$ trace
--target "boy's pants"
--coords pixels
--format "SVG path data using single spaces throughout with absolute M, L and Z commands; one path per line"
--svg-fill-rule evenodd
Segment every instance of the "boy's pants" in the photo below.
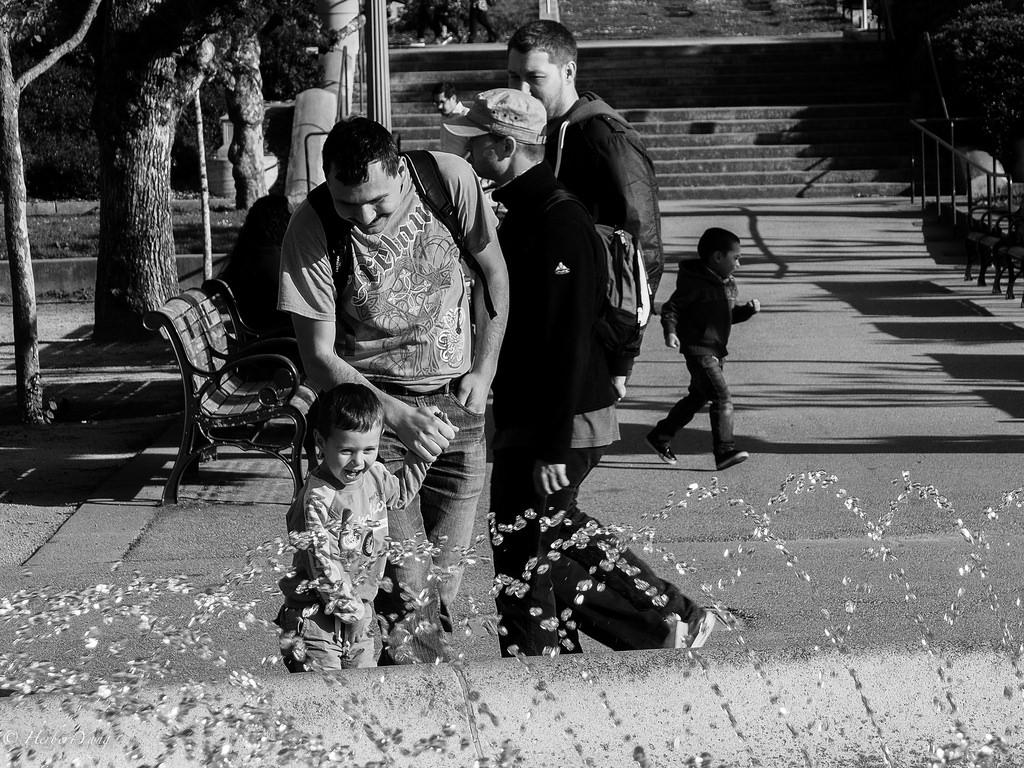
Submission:
M 365 614 L 363 619 L 353 623 L 343 623 L 336 615 L 324 613 L 323 607 L 310 617 L 303 617 L 303 610 L 283 605 L 275 621 L 282 630 L 282 640 L 291 635 L 303 641 L 304 653 L 296 653 L 296 646 L 282 647 L 282 655 L 286 668 L 291 672 L 302 672 L 314 670 L 337 670 L 376 666 L 377 655 L 370 631 L 374 617 L 372 603 L 364 602 Z
M 685 360 L 690 376 L 689 393 L 676 403 L 667 416 L 658 422 L 652 431 L 652 438 L 667 441 L 690 422 L 694 416 L 706 403 L 710 402 L 710 417 L 714 456 L 720 458 L 735 450 L 733 427 L 734 423 L 734 410 L 730 392 L 724 377 L 724 359 L 713 356 L 694 356 L 686 355 Z
M 544 498 L 533 491 L 532 474 L 536 456 L 530 449 L 509 448 L 495 450 L 491 487 L 491 534 L 496 576 L 519 581 L 510 589 L 505 583 L 495 598 L 501 624 L 508 633 L 498 637 L 504 655 L 511 655 L 512 644 L 524 655 L 540 655 L 559 645 L 561 652 L 580 652 L 579 631 L 615 650 L 661 648 L 669 629 L 664 616 L 671 611 L 687 622 L 703 612 L 674 586 L 656 575 L 647 563 L 623 546 L 610 534 L 597 532 L 602 525 L 577 507 L 579 487 L 603 456 L 604 448 L 574 449 L 565 464 L 570 486 Z M 562 524 L 541 532 L 540 517 L 551 517 L 564 509 Z M 547 510 L 534 519 L 526 519 L 525 510 Z M 614 560 L 621 559 L 633 575 L 628 576 Z M 554 558 L 548 556 L 554 543 L 559 541 Z M 579 586 L 588 581 L 592 585 L 581 593 Z M 534 556 L 537 564 L 528 569 Z

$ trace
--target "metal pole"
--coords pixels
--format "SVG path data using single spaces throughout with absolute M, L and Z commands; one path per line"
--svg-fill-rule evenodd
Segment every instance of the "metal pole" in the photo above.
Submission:
M 200 92 L 197 88 L 194 98 L 194 109 L 197 126 L 197 136 L 200 173 L 201 201 L 201 212 L 203 231 L 203 268 L 204 280 L 212 279 L 212 238 L 211 233 L 209 188 L 205 152 L 204 130 Z
M 367 117 L 391 131 L 391 112 L 386 5 L 384 0 L 368 0 L 366 7 L 366 37 L 367 63 L 366 73 L 367 79 Z
M 866 32 L 869 28 L 868 21 L 868 0 L 863 0 L 862 9 L 861 30 Z

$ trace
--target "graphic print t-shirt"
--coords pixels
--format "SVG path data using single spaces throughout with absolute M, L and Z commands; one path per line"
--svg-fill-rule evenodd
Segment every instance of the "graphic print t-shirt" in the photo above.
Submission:
M 337 321 L 336 353 L 369 378 L 429 391 L 468 371 L 472 363 L 471 318 L 469 314 L 469 289 L 457 244 L 419 196 L 405 168 L 399 204 L 379 236 L 352 229 L 353 263 L 339 302 L 336 295 L 325 233 L 312 206 L 305 200 L 293 214 L 283 245 L 279 309 L 312 319 Z M 476 253 L 496 238 L 496 218 L 484 201 L 478 180 L 467 162 L 453 155 L 434 153 L 462 223 L 467 247 Z

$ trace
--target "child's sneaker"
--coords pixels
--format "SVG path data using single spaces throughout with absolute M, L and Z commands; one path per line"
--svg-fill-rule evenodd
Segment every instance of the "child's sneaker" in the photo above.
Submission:
M 723 470 L 734 465 L 741 463 L 749 457 L 749 453 L 741 450 L 734 450 L 716 458 L 716 469 Z
M 677 459 L 668 442 L 658 439 L 652 431 L 645 438 L 646 442 L 664 463 L 671 465 L 677 465 Z
M 709 611 L 704 611 L 703 615 L 698 619 L 690 623 L 683 622 L 677 614 L 669 614 L 668 619 L 674 618 L 675 622 L 667 636 L 664 647 L 669 648 L 699 648 L 703 647 L 714 628 L 716 621 L 716 615 Z

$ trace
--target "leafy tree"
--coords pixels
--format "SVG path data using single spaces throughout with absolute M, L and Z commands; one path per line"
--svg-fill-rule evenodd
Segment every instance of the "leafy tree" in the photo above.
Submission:
M 35 288 L 27 221 L 25 170 L 20 137 L 19 112 L 21 95 L 34 80 L 77 46 L 84 38 L 96 14 L 101 0 L 89 0 L 73 17 L 78 24 L 69 30 L 61 29 L 61 22 L 53 22 L 59 29 L 48 29 L 47 24 L 54 19 L 68 19 L 68 14 L 60 15 L 55 5 L 45 0 L 7 0 L 0 8 L 0 190 L 4 204 L 4 228 L 12 284 L 16 365 L 16 385 L 19 415 L 25 423 L 40 423 L 45 420 L 42 379 L 39 362 L 39 347 Z M 62 37 L 36 63 L 20 73 L 15 73 L 11 46 L 29 36 L 41 38 L 47 30 Z
M 1000 0 L 972 4 L 964 8 L 938 30 L 934 38 L 934 47 L 943 82 L 951 86 L 950 100 L 956 105 L 958 114 L 983 116 L 985 133 L 991 143 L 992 153 L 1001 159 L 1005 167 L 1015 169 L 1015 179 L 1024 179 L 1024 160 L 1021 143 L 1024 137 L 1024 15 Z

